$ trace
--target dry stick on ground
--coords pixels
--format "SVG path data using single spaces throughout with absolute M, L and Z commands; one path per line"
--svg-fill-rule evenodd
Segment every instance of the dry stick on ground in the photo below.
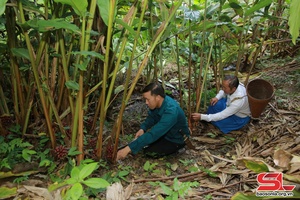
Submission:
M 186 177 L 183 177 L 179 179 L 181 182 L 185 182 L 194 181 L 200 180 L 201 177 L 203 180 L 203 176 L 207 174 L 206 173 L 204 174 L 198 174 Z
M 271 103 L 267 104 L 278 114 L 281 119 L 284 119 L 283 114 L 282 116 L 281 112 L 279 112 Z M 292 129 L 294 128 L 292 128 L 286 124 L 285 126 L 286 126 L 287 131 L 288 131 L 292 134 L 297 135 L 296 132 Z
M 235 183 L 231 184 L 218 188 L 210 190 L 203 192 L 196 193 L 195 195 L 201 196 L 207 194 L 211 193 L 227 188 L 234 186 L 238 184 L 249 182 L 257 182 L 257 180 L 255 179 L 251 179 L 249 180 L 245 180 L 239 181 Z
M 197 171 L 199 172 L 195 172 L 181 175 L 175 176 L 166 177 L 160 178 L 142 179 L 138 180 L 134 180 L 131 182 L 136 183 L 147 182 L 162 181 L 172 180 L 176 178 L 179 179 L 185 178 L 188 177 L 203 174 L 201 175 L 205 175 L 205 172 L 201 171 Z
M 261 152 L 265 150 L 266 149 L 268 148 L 263 148 L 262 150 L 262 146 L 267 146 L 265 145 L 271 142 L 276 138 L 282 135 L 282 133 L 279 134 L 275 136 L 276 137 L 271 138 L 263 143 L 263 144 L 255 148 L 254 148 L 252 152 L 255 152 L 251 155 L 253 156 L 256 155 Z M 250 134 L 253 134 L 264 131 L 271 129 L 268 127 L 266 128 L 264 128 L 260 130 L 256 131 Z M 273 126 L 273 128 L 277 128 L 276 127 L 284 125 L 284 123 L 280 123 L 278 124 Z
M 282 136 L 285 132 L 281 133 L 272 138 L 271 138 L 265 142 L 260 146 L 259 146 L 254 149 L 253 150 L 254 153 L 251 155 L 254 156 L 260 153 L 269 148 L 268 144 L 269 145 L 274 143 L 278 143 L 277 139 L 276 141 L 275 139 Z M 267 148 L 262 148 L 262 146 L 264 146 Z

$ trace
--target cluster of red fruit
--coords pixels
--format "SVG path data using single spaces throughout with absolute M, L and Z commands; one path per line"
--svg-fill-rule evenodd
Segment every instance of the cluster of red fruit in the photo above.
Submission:
M 8 128 L 12 125 L 13 121 L 12 117 L 9 115 L 2 115 L 0 118 L 0 122 L 3 128 Z
M 88 140 L 88 147 L 91 148 L 96 148 L 97 142 L 97 137 L 93 137 L 95 138 L 88 138 L 87 142 Z
M 106 159 L 109 161 L 113 161 L 113 156 L 114 146 L 112 144 L 108 144 L 106 147 L 106 152 L 105 156 L 106 154 Z
M 68 150 L 65 146 L 61 145 L 57 146 L 54 150 L 54 154 L 55 158 L 59 159 L 57 160 L 62 160 L 66 158 L 68 154 Z

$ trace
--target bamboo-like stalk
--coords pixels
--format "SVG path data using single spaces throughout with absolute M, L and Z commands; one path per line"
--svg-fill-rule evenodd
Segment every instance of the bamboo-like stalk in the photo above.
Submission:
M 244 22 L 243 25 L 242 33 L 240 34 L 239 41 L 239 48 L 237 60 L 235 75 L 237 76 L 239 71 L 240 66 L 242 58 L 243 54 L 244 56 L 245 48 L 245 43 L 247 35 L 248 29 L 249 31 L 248 21 L 246 21 L 248 17 L 247 18 L 244 14 L 243 21 Z M 246 1 L 246 10 L 247 10 L 249 6 L 248 1 Z M 245 38 L 244 36 L 245 34 Z M 248 28 L 245 28 L 246 27 Z
M 78 108 L 79 112 L 78 123 L 78 151 L 83 152 L 77 156 L 77 163 L 80 164 L 84 157 L 83 140 L 84 139 L 83 132 L 84 125 L 83 124 L 84 113 L 83 106 L 84 101 L 83 100 L 83 93 L 84 85 L 83 87 L 84 81 L 84 71 L 80 70 L 79 85 L 79 89 L 77 99 L 78 106 L 75 107 Z M 90 5 L 89 16 L 87 23 L 85 17 L 83 17 L 82 28 L 81 50 L 88 50 L 89 46 L 90 33 L 92 25 L 94 15 L 96 7 L 96 0 L 92 0 Z M 85 26 L 86 22 L 87 24 L 86 28 Z M 76 123 L 75 119 L 73 123 Z M 82 61 L 83 60 L 79 61 L 82 62 Z
M 170 9 L 169 14 L 165 22 L 164 20 L 156 32 L 153 38 L 153 40 L 148 49 L 146 53 L 144 58 L 139 66 L 139 68 L 135 77 L 133 81 L 127 96 L 125 102 L 128 102 L 129 98 L 130 98 L 135 86 L 138 81 L 139 77 L 142 72 L 148 61 L 149 55 L 151 55 L 151 54 L 155 48 L 161 37 L 168 25 L 168 24 L 171 20 L 175 14 L 177 10 L 181 5 L 183 0 L 178 0 Z
M 70 79 L 69 72 L 68 68 L 67 59 L 64 42 L 63 35 L 61 30 L 56 31 L 58 32 L 59 46 L 60 52 L 62 57 L 61 60 L 63 68 L 64 76 L 66 82 L 68 82 Z M 69 90 L 67 88 L 68 93 L 69 105 L 70 105 L 71 113 L 74 114 L 74 110 L 73 99 Z
M 46 76 L 45 76 L 41 69 L 43 65 L 46 61 L 47 64 L 49 61 L 50 60 L 45 60 L 43 63 L 44 58 L 47 54 L 47 50 L 45 48 L 47 45 L 45 41 L 48 37 L 49 35 L 50 34 L 46 33 L 43 38 L 44 38 L 40 43 L 40 45 L 38 51 L 38 55 L 40 55 L 41 56 L 37 56 L 36 63 L 39 63 L 39 68 L 38 66 L 39 71 L 39 75 L 41 78 L 43 86 L 46 90 L 47 91 L 45 95 L 45 101 L 46 107 L 49 107 L 49 111 L 48 111 L 50 120 L 52 117 L 52 113 L 54 114 L 57 124 L 58 122 L 58 127 L 60 130 L 61 134 L 64 134 L 62 135 L 67 136 L 64 129 L 60 118 L 56 107 L 54 102 L 50 88 L 48 88 L 49 83 L 47 80 L 49 79 L 45 77 L 47 77 L 50 75 Z M 45 72 L 47 74 L 49 70 L 47 66 Z M 23 131 L 25 133 L 27 127 L 27 123 Z M 43 55 L 43 49 L 45 49 L 45 53 Z M 28 113 L 26 117 L 29 117 L 29 113 Z M 30 97 L 33 98 L 33 97 L 34 96 Z M 30 111 L 30 109 L 27 110 Z M 25 120 L 28 121 L 28 119 Z M 66 137 L 65 138 L 66 141 Z
M 261 40 L 258 47 L 257 47 L 255 52 L 254 55 L 253 59 L 252 64 L 247 74 L 247 76 L 244 82 L 245 87 L 248 84 L 249 78 L 254 67 L 256 63 L 257 58 L 259 54 L 260 53 L 261 53 L 262 46 L 264 45 L 265 40 L 267 36 L 268 35 L 264 35 L 264 36 Z
M 191 21 L 189 18 L 188 32 L 188 36 L 189 46 L 188 44 L 189 49 L 188 66 L 188 98 L 187 107 L 188 117 L 190 120 L 191 109 L 192 111 L 191 104 L 192 104 L 191 100 L 192 94 L 191 96 L 192 90 L 191 82 L 192 76 L 192 39 L 193 41 L 192 36 Z M 191 0 L 189 0 L 189 7 L 192 7 Z M 196 71 L 195 69 L 194 72 Z
M 72 134 L 71 143 L 72 147 L 75 147 L 77 144 L 78 150 L 78 151 L 82 152 L 77 158 L 77 163 L 78 165 L 83 158 L 83 146 L 81 140 L 82 142 L 83 134 L 83 84 L 83 75 L 84 77 L 83 71 L 79 71 L 79 90 L 77 93 L 75 112 L 73 116 Z M 83 51 L 85 46 L 85 31 L 86 21 L 85 16 L 82 16 L 81 33 L 80 46 L 80 50 Z M 78 61 L 76 62 L 83 63 L 83 59 L 81 55 L 81 58 L 76 60 Z
M 91 60 L 89 67 L 90 66 L 89 70 L 87 70 L 86 81 L 87 83 L 91 83 L 92 81 L 92 74 L 97 72 L 94 71 L 95 62 L 97 58 L 93 57 Z M 92 50 L 95 52 L 99 52 L 99 50 L 101 46 L 101 37 L 99 37 L 96 45 L 94 49 Z M 84 106 L 87 107 L 89 102 L 89 98 L 86 97 L 90 96 L 86 94 L 84 98 L 85 100 Z M 94 130 L 95 125 L 97 120 L 97 117 L 94 117 L 93 120 L 92 126 L 90 130 Z M 89 92 L 92 90 L 89 90 L 90 86 L 87 84 L 84 90 L 85 92 Z M 98 116 L 98 113 L 97 115 L 94 116 Z M 94 112 L 97 113 L 97 111 Z
M 160 64 L 160 68 L 161 76 L 162 86 L 165 87 L 164 73 L 163 60 L 163 54 L 162 47 L 162 43 L 161 43 L 157 46 L 159 46 L 159 56 L 160 60 L 159 58 Z
M 19 68 L 16 59 L 12 54 L 10 51 L 10 62 L 11 68 L 10 66 L 11 72 L 11 81 L 13 89 L 12 99 L 13 99 L 14 110 L 17 123 L 22 124 L 23 124 L 23 117 L 25 112 L 24 107 L 24 101 L 25 101 L 23 89 L 21 84 L 17 84 L 22 82 L 21 80 Z M 12 49 L 16 47 L 16 34 L 14 29 L 16 25 L 15 18 L 15 14 L 10 7 L 7 7 L 6 12 L 7 19 L 6 22 L 6 28 L 8 40 L 7 43 L 9 47 L 9 49 Z
M 28 88 L 28 94 L 26 100 L 25 106 L 26 110 L 26 114 L 25 114 L 22 126 L 22 135 L 24 136 L 26 133 L 29 121 L 31 111 L 34 97 L 34 93 L 36 89 L 34 84 L 33 86 L 29 87 L 31 86 L 26 87 Z M 35 61 L 37 63 L 40 61 L 41 57 L 42 56 L 43 56 L 41 52 L 44 47 L 45 42 L 40 42 L 39 45 L 40 43 L 38 54 Z M 45 94 L 45 101 L 46 107 L 48 107 L 47 98 L 47 94 Z M 38 70 L 41 74 L 41 66 L 40 67 L 39 65 Z M 51 119 L 51 115 L 49 112 L 49 116 Z M 40 65 L 42 64 L 41 62 Z
M 0 84 L 0 101 L 2 102 L 0 106 L 1 106 L 1 111 L 0 115 L 3 114 L 9 114 L 9 111 L 6 100 L 3 90 L 2 86 Z
M 106 39 L 106 46 L 107 50 L 105 55 L 105 59 L 103 73 L 102 87 L 101 96 L 101 102 L 100 117 L 100 126 L 98 134 L 97 145 L 97 157 L 101 159 L 102 149 L 102 140 L 103 136 L 104 124 L 106 116 L 106 112 L 107 112 L 105 105 L 106 90 L 106 86 L 108 78 L 109 60 L 110 56 L 109 58 L 111 44 L 112 30 L 114 17 L 116 2 L 115 0 L 111 0 L 109 4 L 109 14 L 108 27 Z
M 27 110 L 23 126 L 22 131 L 22 135 L 23 137 L 26 133 L 27 128 L 29 120 L 30 115 L 33 102 L 34 96 L 35 90 L 36 92 L 35 86 L 33 86 L 32 91 L 30 95 L 30 101 L 29 101 Z
M 23 33 L 25 37 L 26 44 L 29 52 L 30 60 L 34 76 L 36 85 L 40 96 L 41 103 L 43 108 L 44 114 L 46 121 L 47 127 L 48 129 L 51 142 L 53 149 L 56 145 L 56 139 L 55 134 L 52 128 L 52 124 L 49 115 L 48 110 L 46 105 L 45 96 L 42 88 L 41 85 L 37 68 L 35 61 L 35 57 L 32 46 L 31 45 L 29 36 L 27 32 L 25 30 Z M 23 10 L 23 6 L 21 1 L 18 1 L 17 3 L 20 15 L 20 21 L 23 25 L 25 23 L 25 19 Z
M 175 37 L 176 57 L 176 61 L 178 72 L 178 76 L 179 92 L 179 97 L 180 107 L 183 107 L 183 103 L 182 92 L 183 91 L 182 88 L 182 82 L 181 84 L 182 77 L 182 73 L 180 64 L 179 59 L 179 54 L 178 39 L 178 35 L 175 36 Z
M 213 34 L 212 41 L 210 48 L 210 51 L 209 52 L 207 61 L 204 73 L 203 80 L 201 87 L 201 90 L 202 91 L 203 91 L 207 76 L 208 69 L 210 64 L 211 54 L 212 56 L 212 51 L 214 44 L 214 40 L 215 40 L 214 38 L 216 34 L 217 26 L 215 26 L 215 29 Z M 199 109 L 201 104 L 202 93 L 201 91 L 200 94 L 197 102 L 196 108 L 196 112 L 198 112 Z
M 131 79 L 131 76 L 133 61 L 140 33 L 141 28 L 143 23 L 144 16 L 147 5 L 147 1 L 144 1 L 143 4 L 141 15 L 138 26 L 136 34 L 136 37 L 134 38 L 134 42 L 131 56 L 130 58 L 129 67 L 127 70 L 127 74 L 124 86 L 124 90 L 123 95 L 121 107 L 117 117 L 117 119 L 114 125 L 113 132 L 114 135 L 115 133 L 115 140 L 113 154 L 113 160 L 115 160 L 119 142 L 119 136 L 121 131 L 123 114 L 126 106 L 126 100 L 128 92 L 129 83 Z M 135 19 L 137 12 L 137 8 L 139 5 L 137 2 L 137 5 L 134 5 L 134 9 L 133 14 L 131 18 Z M 127 38 L 123 38 L 121 51 L 120 52 L 121 56 L 126 44 Z M 131 25 L 133 21 L 132 19 L 129 23 L 129 25 Z M 127 29 L 126 32 L 128 32 Z M 118 64 L 120 61 L 117 64 L 118 67 Z M 121 57 L 120 55 L 119 58 Z
M 204 85 L 204 76 L 202 79 L 202 74 L 204 63 L 204 49 L 205 43 L 206 27 L 207 17 L 206 19 L 207 9 L 207 0 L 205 0 L 204 9 L 204 14 L 203 25 L 204 29 L 202 33 L 202 46 L 200 56 L 201 60 L 200 61 L 200 67 L 198 77 L 198 79 L 196 83 L 197 87 L 196 94 L 196 101 L 195 112 L 199 112 L 200 107 L 201 103 L 202 92 L 203 90 L 202 86 L 200 87 L 197 86 Z M 191 123 L 190 125 L 192 125 Z

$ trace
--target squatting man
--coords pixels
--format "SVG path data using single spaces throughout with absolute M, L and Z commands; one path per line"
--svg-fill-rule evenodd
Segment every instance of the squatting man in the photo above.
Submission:
M 212 104 L 208 107 L 207 114 L 195 113 L 191 113 L 191 118 L 195 121 L 204 120 L 211 123 L 218 128 L 224 133 L 226 134 L 234 130 L 237 130 L 245 126 L 250 120 L 251 113 L 250 111 L 246 89 L 243 84 L 239 83 L 239 79 L 235 76 L 231 75 L 226 75 L 222 82 L 222 88 L 215 97 L 211 99 L 210 104 Z
M 142 91 L 145 102 L 149 109 L 147 118 L 145 120 L 141 125 L 139 130 L 135 133 L 135 140 L 130 143 L 125 147 L 117 152 L 117 160 L 124 159 L 129 153 L 136 154 L 140 151 L 143 150 L 145 154 L 154 157 L 159 157 L 169 155 L 174 153 L 185 146 L 185 143 L 183 138 L 183 134 L 190 135 L 186 118 L 184 112 L 181 108 L 177 102 L 170 97 L 165 95 L 165 91 L 161 85 L 157 83 L 150 83 Z

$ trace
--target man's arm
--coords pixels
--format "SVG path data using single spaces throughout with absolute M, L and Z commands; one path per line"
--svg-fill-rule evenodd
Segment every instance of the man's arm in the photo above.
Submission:
M 226 96 L 226 95 L 223 90 L 220 90 L 216 96 L 214 97 L 217 98 L 219 100 L 222 98 Z
M 218 113 L 212 114 L 201 114 L 201 115 L 200 119 L 203 120 L 210 122 L 211 121 L 218 121 L 226 118 L 237 113 L 241 108 L 243 104 L 243 100 L 242 99 L 238 99 L 240 100 L 235 101 L 232 103 L 222 111 Z
M 144 132 L 145 132 L 155 124 L 155 119 L 152 112 L 150 111 L 148 111 L 148 115 L 144 122 L 141 124 L 140 128 L 144 130 Z
M 135 135 L 135 139 L 142 135 L 143 133 L 144 135 L 144 130 L 142 129 L 140 129 Z
M 160 121 L 153 126 L 149 131 L 143 134 L 135 140 L 129 144 L 132 153 L 135 154 L 139 151 L 144 147 L 152 143 L 163 136 L 164 135 L 177 123 L 177 116 L 178 114 L 176 108 L 167 108 L 166 110 L 161 117 Z
M 130 147 L 128 146 L 126 146 L 126 147 L 122 149 L 117 152 L 117 156 L 116 160 L 120 160 L 125 158 L 131 151 Z

